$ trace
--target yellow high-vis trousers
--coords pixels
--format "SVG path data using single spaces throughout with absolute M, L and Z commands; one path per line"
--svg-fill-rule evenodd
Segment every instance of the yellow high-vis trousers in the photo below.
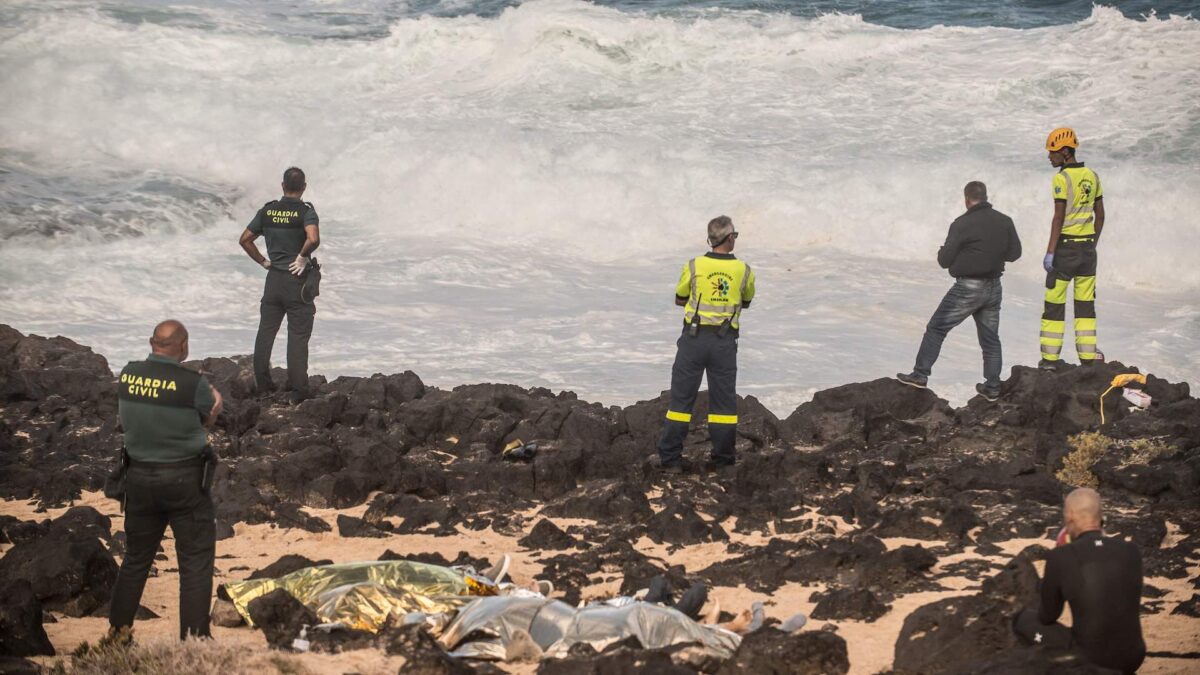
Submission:
M 1065 336 L 1065 315 L 1069 287 L 1074 283 L 1074 330 L 1076 350 L 1081 362 L 1091 362 L 1097 358 L 1097 330 L 1095 305 L 1096 283 L 1096 252 L 1094 242 L 1063 240 L 1056 249 L 1053 270 L 1047 275 L 1044 310 L 1041 324 L 1040 341 L 1041 358 L 1048 361 L 1060 360 Z

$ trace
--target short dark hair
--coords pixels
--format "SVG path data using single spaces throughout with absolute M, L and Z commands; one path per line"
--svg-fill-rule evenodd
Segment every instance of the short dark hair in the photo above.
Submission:
M 292 166 L 288 168 L 283 175 L 283 187 L 286 192 L 300 192 L 306 188 L 306 178 L 304 172 L 300 168 Z
M 970 181 L 964 188 L 964 194 L 965 198 L 972 202 L 982 202 L 987 201 L 987 189 L 985 183 L 978 181 Z

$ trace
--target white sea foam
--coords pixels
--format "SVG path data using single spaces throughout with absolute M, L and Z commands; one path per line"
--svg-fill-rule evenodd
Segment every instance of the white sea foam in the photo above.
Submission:
M 748 318 L 760 351 L 743 352 L 743 389 L 767 396 L 782 411 L 814 386 L 888 374 L 906 366 L 945 278 L 930 263 L 969 179 L 987 181 L 996 205 L 1015 218 L 1028 252 L 1009 274 L 1010 361 L 1034 359 L 1039 265 L 1050 213 L 1049 173 L 1041 143 L 1048 128 L 1070 123 L 1082 137 L 1081 155 L 1103 178 L 1109 219 L 1101 267 L 1101 325 L 1118 356 L 1195 379 L 1200 343 L 1193 298 L 1200 279 L 1200 22 L 1175 16 L 1132 20 L 1101 7 L 1080 23 L 1029 30 L 970 28 L 891 29 L 839 14 L 814 19 L 728 10 L 673 17 L 624 13 L 572 0 L 534 0 L 494 17 L 398 19 L 376 40 L 313 40 L 251 19 L 233 3 L 139 22 L 96 3 L 13 2 L 0 9 L 0 197 L 0 320 L 91 340 L 115 358 L 136 356 L 142 323 L 169 312 L 198 324 L 213 354 L 249 349 L 259 279 L 232 241 L 257 206 L 274 196 L 281 167 L 305 166 L 322 220 L 329 277 L 319 315 L 314 364 L 332 373 L 412 368 L 442 384 L 493 378 L 575 388 L 592 397 L 621 403 L 663 388 L 675 313 L 659 305 L 684 256 L 703 246 L 703 222 L 725 212 L 739 224 L 745 257 L 765 261 L 763 300 Z M 969 382 L 979 358 L 967 344 L 940 369 Z M 1145 348 L 1136 336 L 1148 327 L 1171 335 Z

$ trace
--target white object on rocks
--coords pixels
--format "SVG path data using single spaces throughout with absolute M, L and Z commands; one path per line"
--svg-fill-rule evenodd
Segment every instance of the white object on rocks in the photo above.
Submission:
M 1135 389 L 1125 388 L 1122 395 L 1124 399 L 1139 409 L 1145 409 L 1149 407 L 1152 401 L 1151 396 L 1140 390 Z
M 307 639 L 307 626 L 304 626 L 297 637 L 293 641 L 291 646 L 293 650 L 300 652 L 308 652 L 310 648 L 310 643 Z

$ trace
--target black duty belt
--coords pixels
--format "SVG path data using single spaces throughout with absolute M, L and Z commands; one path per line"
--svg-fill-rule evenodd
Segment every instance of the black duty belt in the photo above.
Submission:
M 130 457 L 129 464 L 131 468 L 146 469 L 162 469 L 166 470 L 171 469 L 195 467 L 199 468 L 203 466 L 205 462 L 205 457 L 201 456 L 173 462 L 148 462 L 131 459 Z
M 733 328 L 730 326 L 727 327 L 723 325 L 696 325 L 697 332 L 709 332 L 721 335 L 731 334 L 736 336 L 739 329 Z M 685 323 L 684 328 L 690 331 L 691 325 Z

